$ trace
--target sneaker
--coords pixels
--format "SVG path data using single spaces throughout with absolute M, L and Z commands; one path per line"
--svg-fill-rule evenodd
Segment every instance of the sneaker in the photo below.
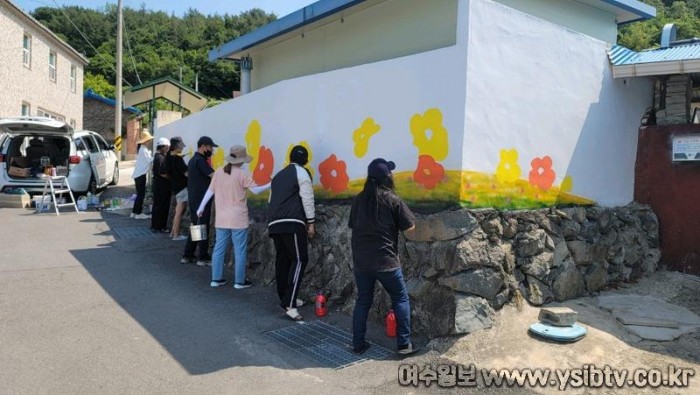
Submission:
M 187 257 L 182 257 L 181 261 L 179 262 L 182 264 L 188 264 L 195 263 L 195 258 Z
M 144 214 L 138 214 L 133 218 L 138 219 L 150 219 L 151 217 L 150 215 Z
M 173 237 L 172 240 L 175 241 L 182 241 L 187 240 L 187 236 L 181 235 L 175 237 Z
M 130 212 L 130 218 L 135 218 L 137 214 L 136 214 L 132 212 L 131 214 Z
M 235 289 L 244 289 L 252 287 L 253 283 L 250 280 L 246 279 L 244 283 L 235 283 L 234 286 Z
M 299 299 L 296 299 L 296 307 L 301 307 L 305 304 L 303 300 Z
M 219 280 L 215 280 L 211 281 L 210 286 L 213 287 L 219 287 L 223 286 L 227 284 L 227 280 L 226 279 L 223 279 Z
M 199 260 L 196 262 L 197 266 L 211 266 L 211 260 Z
M 370 344 L 366 341 L 364 341 L 362 345 L 357 347 L 353 346 L 352 352 L 357 355 L 360 355 L 367 351 L 370 347 Z
M 402 355 L 408 355 L 416 353 L 418 351 L 418 347 L 416 347 L 411 343 L 407 343 L 409 344 L 398 346 L 397 352 Z

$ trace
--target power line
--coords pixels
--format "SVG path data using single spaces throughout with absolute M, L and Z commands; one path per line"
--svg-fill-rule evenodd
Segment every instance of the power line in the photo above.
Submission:
M 56 0 L 53 0 L 53 2 L 56 6 L 68 20 L 71 24 L 81 36 L 102 60 L 111 67 L 116 74 L 116 68 L 109 62 L 102 55 L 87 38 L 83 33 L 72 20 L 64 10 L 63 8 L 59 6 Z M 122 79 L 127 85 L 132 86 L 123 76 Z
M 129 55 L 131 58 L 133 66 L 135 72 L 140 85 L 142 84 L 136 65 L 134 56 L 133 55 L 130 45 L 130 43 L 127 25 L 128 24 L 124 23 L 124 30 L 126 38 L 127 46 L 129 53 Z

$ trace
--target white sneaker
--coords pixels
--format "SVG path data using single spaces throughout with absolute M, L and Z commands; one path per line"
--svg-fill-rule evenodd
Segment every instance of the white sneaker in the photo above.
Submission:
M 172 240 L 175 241 L 180 241 L 187 240 L 187 236 L 181 235 L 175 237 L 173 237 Z
M 132 212 L 130 215 L 130 218 L 136 218 L 137 215 L 136 214 Z
M 138 219 L 150 219 L 151 217 L 150 215 L 142 214 L 138 214 L 133 218 Z

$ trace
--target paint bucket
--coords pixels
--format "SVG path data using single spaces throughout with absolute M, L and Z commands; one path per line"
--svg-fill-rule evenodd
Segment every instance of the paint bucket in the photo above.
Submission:
M 203 224 L 194 224 L 189 227 L 189 228 L 191 240 L 195 242 L 205 240 L 207 239 L 207 226 Z

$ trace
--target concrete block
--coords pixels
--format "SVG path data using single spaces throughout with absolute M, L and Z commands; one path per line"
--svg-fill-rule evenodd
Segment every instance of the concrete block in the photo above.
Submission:
M 543 323 L 555 326 L 571 326 L 577 322 L 577 312 L 567 307 L 549 307 L 545 308 L 541 308 L 539 314 L 538 319 Z

